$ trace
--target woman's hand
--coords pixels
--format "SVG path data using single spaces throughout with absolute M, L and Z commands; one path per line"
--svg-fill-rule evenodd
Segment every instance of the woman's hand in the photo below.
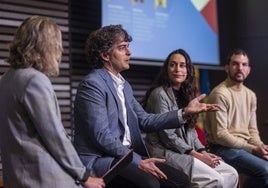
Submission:
M 196 158 L 203 162 L 212 168 L 214 168 L 220 164 L 221 157 L 218 156 L 211 153 L 209 153 L 205 151 L 203 151 L 200 153 L 193 150 L 190 154 Z

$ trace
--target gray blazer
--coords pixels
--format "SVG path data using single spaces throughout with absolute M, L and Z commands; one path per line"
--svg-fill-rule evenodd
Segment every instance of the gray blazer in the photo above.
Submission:
M 124 131 L 122 107 L 118 96 L 114 87 L 113 80 L 105 68 L 101 69 L 96 69 L 89 73 L 80 84 L 77 91 L 74 109 L 75 129 L 74 144 L 83 162 L 89 169 L 93 169 L 98 176 L 103 175 L 110 167 L 112 161 L 116 158 L 120 158 L 130 150 L 122 144 L 122 142 Z M 178 119 L 178 112 L 175 111 L 164 114 L 147 114 L 134 97 L 132 89 L 128 82 L 126 80 L 124 87 L 124 93 L 126 102 L 126 106 L 128 114 L 128 126 L 130 127 L 130 131 L 132 142 L 132 146 L 134 149 L 133 165 L 139 165 L 142 156 L 147 156 L 147 151 L 144 145 L 140 130 L 147 132 L 159 131 L 165 128 L 173 128 L 181 126 Z
M 188 174 L 191 170 L 193 161 L 193 157 L 185 153 L 186 151 L 191 149 L 196 150 L 203 149 L 204 147 L 199 140 L 195 128 L 188 128 L 186 133 L 186 137 L 183 136 L 184 127 L 180 128 L 172 129 L 160 131 L 161 132 L 147 134 L 145 138 L 145 142 L 148 149 L 148 151 L 151 156 L 165 158 L 167 161 L 167 163 L 179 169 L 181 169 Z M 167 92 L 167 93 L 164 91 L 163 87 L 158 87 L 152 91 L 147 103 L 146 110 L 151 113 L 164 113 L 178 109 L 177 103 L 172 101 L 176 101 L 173 93 L 172 88 L 168 88 Z M 171 98 L 171 100 L 167 94 L 168 93 Z
M 12 68 L 4 74 L 0 80 L 0 102 L 1 106 L 0 111 L 0 139 L 3 169 L 4 187 L 11 188 L 21 188 L 25 187 L 40 188 L 66 188 L 81 187 L 75 184 L 76 178 L 81 179 L 84 175 L 86 169 L 82 163 L 66 133 L 61 121 L 61 115 L 56 96 L 50 81 L 44 74 L 32 68 L 18 69 L 16 70 Z

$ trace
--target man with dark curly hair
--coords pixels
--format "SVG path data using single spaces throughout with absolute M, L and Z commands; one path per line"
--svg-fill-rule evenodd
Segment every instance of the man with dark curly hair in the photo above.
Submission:
M 84 164 L 95 172 L 97 176 L 102 176 L 116 161 L 127 153 L 131 148 L 134 149 L 133 161 L 125 168 L 119 172 L 118 176 L 123 178 L 142 188 L 159 188 L 160 186 L 173 187 L 190 187 L 190 182 L 188 176 L 181 171 L 169 166 L 165 164 L 165 160 L 157 158 L 149 158 L 148 154 L 141 136 L 141 130 L 145 132 L 150 132 L 157 131 L 168 128 L 180 127 L 183 121 L 182 110 L 178 110 L 163 114 L 150 114 L 146 113 L 134 97 L 132 89 L 129 83 L 121 76 L 120 72 L 129 69 L 130 58 L 131 52 L 129 48 L 129 44 L 132 40 L 131 36 L 119 25 L 110 25 L 99 29 L 90 34 L 86 43 L 86 53 L 91 69 L 89 73 L 81 82 L 78 88 L 74 108 L 75 131 L 74 144 Z M 202 95 L 191 101 L 184 111 L 185 115 L 197 113 L 207 110 L 216 110 L 216 105 L 200 103 L 198 102 L 206 96 Z

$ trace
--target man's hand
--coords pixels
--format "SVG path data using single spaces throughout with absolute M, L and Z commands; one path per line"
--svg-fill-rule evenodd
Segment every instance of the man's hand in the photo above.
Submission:
M 102 178 L 89 177 L 86 182 L 83 183 L 83 186 L 86 188 L 104 188 L 105 186 L 105 184 Z
M 268 160 L 268 145 L 263 144 L 262 146 L 265 151 L 266 151 L 262 157 L 266 160 Z
M 219 109 L 217 104 L 210 104 L 204 103 L 200 103 L 200 101 L 206 97 L 206 94 L 202 94 L 200 95 L 189 102 L 188 106 L 185 109 L 185 113 L 188 115 L 194 114 L 202 112 L 207 112 L 218 111 Z
M 154 158 L 150 158 L 148 159 L 142 160 L 140 164 L 139 163 L 139 168 L 146 172 L 151 174 L 155 176 L 160 179 L 167 179 L 167 176 L 154 164 L 157 163 L 164 163 L 165 161 L 165 159 Z
M 255 146 L 252 150 L 252 152 L 256 155 L 263 158 L 263 159 L 268 160 L 268 146 L 264 144 L 257 146 Z

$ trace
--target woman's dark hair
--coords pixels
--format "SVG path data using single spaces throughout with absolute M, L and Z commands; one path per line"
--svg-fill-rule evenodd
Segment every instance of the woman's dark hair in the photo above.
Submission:
M 123 29 L 121 25 L 108 25 L 110 26 L 105 26 L 97 30 L 92 32 L 88 37 L 86 42 L 85 51 L 88 63 L 89 63 L 90 67 L 91 70 L 97 68 L 102 68 L 104 65 L 104 61 L 101 56 L 101 53 L 105 54 L 109 54 L 112 50 L 114 44 L 121 41 L 130 42 L 132 41 L 132 37 L 128 34 L 126 30 Z
M 187 105 L 190 101 L 196 97 L 197 88 L 195 79 L 195 75 L 194 66 L 191 61 L 190 57 L 187 52 L 182 49 L 178 49 L 173 51 L 169 54 L 165 60 L 163 65 L 158 75 L 154 81 L 150 89 L 146 92 L 145 96 L 141 102 L 142 106 L 146 109 L 147 101 L 152 91 L 156 88 L 162 86 L 165 91 L 170 87 L 171 87 L 171 83 L 168 77 L 168 66 L 171 56 L 175 54 L 180 54 L 185 57 L 186 60 L 187 76 L 186 80 L 182 83 L 179 91 L 181 95 L 185 101 L 181 102 L 185 105 L 181 107 L 183 107 L 187 106 Z M 189 126 L 195 126 L 197 118 L 197 115 L 195 115 L 187 121 Z M 172 101 L 172 97 L 168 95 L 168 93 L 166 92 L 168 96 Z M 176 102 L 175 100 L 174 103 Z

